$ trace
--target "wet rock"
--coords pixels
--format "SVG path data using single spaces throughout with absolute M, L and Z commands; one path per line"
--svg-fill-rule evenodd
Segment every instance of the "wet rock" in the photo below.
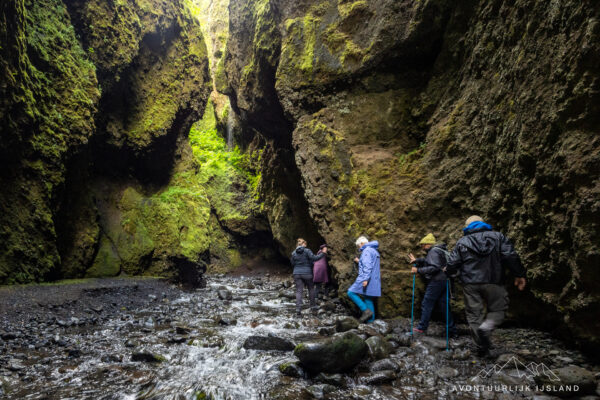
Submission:
M 161 362 L 165 360 L 163 356 L 151 353 L 145 352 L 134 352 L 132 355 L 131 360 L 135 362 Z
M 244 289 L 255 289 L 255 285 L 251 282 L 249 281 L 245 281 L 240 287 Z
M 3 332 L 0 336 L 4 341 L 9 341 L 13 340 L 17 338 L 17 334 L 12 332 Z
M 333 326 L 330 327 L 321 327 L 318 329 L 318 333 L 323 336 L 330 336 L 336 333 L 336 328 Z
M 224 289 L 220 289 L 222 290 L 218 290 L 218 297 L 222 300 L 231 300 L 233 296 L 232 297 L 232 293 L 228 290 Z
M 191 328 L 183 326 L 176 326 L 175 329 L 176 333 L 180 335 L 186 335 L 190 333 L 191 332 Z
M 387 370 L 395 371 L 396 372 L 400 370 L 400 365 L 394 361 L 388 358 L 386 358 L 374 362 L 370 364 L 369 369 L 371 372 L 375 372 Z
M 446 349 L 446 343 L 445 339 L 436 338 L 427 336 L 423 336 L 418 339 L 422 344 L 423 344 L 430 349 L 440 350 L 442 349 Z
M 452 355 L 452 358 L 456 360 L 466 360 L 471 357 L 472 354 L 470 350 L 468 349 L 458 349 L 454 351 Z
M 378 319 L 376 319 L 369 325 L 371 326 L 378 331 L 378 333 L 384 336 L 391 333 L 392 331 L 391 325 L 382 320 Z
M 412 336 L 405 334 L 390 334 L 385 336 L 386 340 L 393 341 L 395 341 L 401 347 L 408 347 L 411 345 L 412 341 Z
M 578 396 L 595 393 L 596 385 L 594 374 L 592 372 L 578 366 L 571 365 L 566 367 L 561 368 L 550 371 L 545 368 L 540 369 L 539 365 L 537 369 L 538 375 L 534 378 L 537 384 L 542 385 L 556 385 L 561 384 L 567 386 L 578 386 L 579 390 L 576 394 Z M 574 394 L 567 392 L 550 393 L 555 394 L 561 397 L 567 397 Z M 559 382 L 555 381 L 558 376 Z
M 358 327 L 358 331 L 364 334 L 368 337 L 375 336 L 380 336 L 379 332 L 373 327 L 369 325 L 365 324 L 360 324 Z
M 338 387 L 345 387 L 346 385 L 346 378 L 341 374 L 335 374 L 319 373 L 314 379 L 319 382 L 331 385 Z
M 344 317 L 346 318 L 341 318 L 336 321 L 336 331 L 339 332 L 345 332 L 354 329 L 358 328 L 359 324 L 358 320 L 352 317 Z
M 455 377 L 459 375 L 459 371 L 453 368 L 446 366 L 442 367 L 441 367 L 436 370 L 436 375 L 441 379 L 447 379 Z
M 317 384 L 319 385 L 314 385 L 308 386 L 305 390 L 312 398 L 319 399 L 323 399 L 328 394 L 335 391 L 336 387 L 331 385 L 325 384 Z
M 290 288 L 292 286 L 292 282 L 288 280 L 287 280 L 282 283 L 282 284 L 284 288 Z
M 217 316 L 216 321 L 218 324 L 227 326 L 236 325 L 238 320 L 234 317 L 230 315 L 220 315 L 222 316 Z
M 7 369 L 11 371 L 16 372 L 24 370 L 25 368 L 19 360 L 15 359 L 10 359 L 7 364 Z
M 70 358 L 77 358 L 81 357 L 82 353 L 81 350 L 77 349 L 69 349 L 67 352 L 67 356 Z
M 298 362 L 292 362 L 294 361 L 290 362 L 285 362 L 279 365 L 278 368 L 280 372 L 284 375 L 289 376 L 295 378 L 301 378 L 305 375 L 304 371 Z
M 387 358 L 391 350 L 391 349 L 387 341 L 379 336 L 372 336 L 366 340 L 366 345 L 367 343 L 369 355 L 372 360 L 378 360 L 382 359 Z
M 361 376 L 359 380 L 361 384 L 372 385 L 377 385 L 385 383 L 390 382 L 396 379 L 396 375 L 394 371 L 386 370 L 382 370 L 384 371 L 379 371 L 369 374 L 365 376 Z
M 260 350 L 264 350 L 289 351 L 294 350 L 294 345 L 291 341 L 281 338 L 273 336 L 250 336 L 244 341 L 243 348 L 247 349 Z
M 189 337 L 184 335 L 180 336 L 174 336 L 168 339 L 167 342 L 169 344 L 180 344 L 189 341 Z
M 105 363 L 115 363 L 122 362 L 123 358 L 122 355 L 108 354 L 106 354 L 101 356 L 101 361 Z
M 336 304 L 330 301 L 326 301 L 328 302 L 324 302 L 321 306 L 324 310 L 332 312 L 335 311 L 336 307 Z
M 137 346 L 139 344 L 135 341 L 130 339 L 125 342 L 125 347 L 132 348 Z
M 360 362 L 365 357 L 368 352 L 368 347 L 363 339 L 351 332 L 346 332 L 342 334 L 337 334 L 332 337 L 321 341 L 304 343 L 299 344 L 294 350 L 294 354 L 299 358 L 303 367 L 312 372 L 326 372 L 330 373 L 343 372 L 350 370 Z

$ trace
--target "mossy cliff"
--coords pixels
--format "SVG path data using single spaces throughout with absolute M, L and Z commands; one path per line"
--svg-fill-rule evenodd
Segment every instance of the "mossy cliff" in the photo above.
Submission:
M 237 240 L 243 240 L 251 232 L 263 232 L 265 224 L 255 214 L 258 207 L 252 193 L 250 163 L 238 150 L 226 151 L 223 139 L 218 135 L 214 107 L 205 108 L 212 87 L 206 48 L 198 19 L 192 16 L 189 2 L 150 0 L 105 2 L 90 0 L 2 2 L 2 101 L 0 109 L 2 139 L 0 148 L 5 166 L 2 170 L 0 269 L 0 283 L 17 283 L 64 277 L 101 276 L 142 273 L 172 275 L 179 264 L 237 265 L 240 259 Z
M 361 233 L 380 241 L 385 291 L 378 309 L 385 317 L 409 312 L 411 279 L 405 256 L 425 233 L 431 232 L 452 246 L 460 236 L 465 218 L 476 212 L 513 240 L 529 271 L 530 289 L 522 294 L 513 293 L 511 312 L 516 319 L 552 328 L 597 352 L 599 323 L 594 314 L 600 302 L 598 287 L 600 257 L 600 186 L 598 121 L 600 102 L 598 87 L 599 9 L 595 2 L 471 1 L 330 1 L 246 0 L 230 5 L 230 31 L 225 58 L 225 71 L 234 108 L 242 116 L 248 144 L 267 147 L 270 156 L 295 154 L 295 166 L 286 165 L 287 176 L 301 175 L 303 198 L 289 196 L 287 219 L 299 218 L 290 210 L 306 202 L 318 231 L 331 247 L 332 262 L 343 291 L 352 279 L 353 240 Z M 264 179 L 260 191 L 269 206 L 271 229 L 288 232 L 280 240 L 290 239 L 301 232 L 284 218 L 274 218 L 275 193 L 285 193 L 276 177 Z M 272 160 L 262 156 L 265 171 Z

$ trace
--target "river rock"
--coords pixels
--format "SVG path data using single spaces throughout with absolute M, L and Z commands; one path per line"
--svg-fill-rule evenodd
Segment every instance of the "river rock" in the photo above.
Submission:
M 317 385 L 313 385 L 309 386 L 304 390 L 311 396 L 316 399 L 321 399 L 325 398 L 326 395 L 336 390 L 336 387 L 331 385 L 325 384 L 319 384 Z
M 135 362 L 160 362 L 164 361 L 164 357 L 154 354 L 146 352 L 134 352 L 132 355 L 131 360 Z
M 376 319 L 369 325 L 371 326 L 379 332 L 379 334 L 383 335 L 384 336 L 391 333 L 392 329 L 390 325 L 386 322 L 384 320 Z
M 397 371 L 400 370 L 400 365 L 394 361 L 388 358 L 386 358 L 374 362 L 370 364 L 369 369 L 371 372 L 375 372 L 387 370 Z
M 436 338 L 427 336 L 422 336 L 419 340 L 420 342 L 430 349 L 440 350 L 442 349 L 446 349 L 446 343 L 445 339 Z
M 369 374 L 365 376 L 363 376 L 358 380 L 363 384 L 372 385 L 376 385 L 385 383 L 390 382 L 396 379 L 396 375 L 394 371 L 387 370 L 383 370 Z
M 355 329 L 359 326 L 359 321 L 356 319 L 352 317 L 343 317 L 345 318 L 341 318 L 336 321 L 336 331 L 339 332 L 345 332 L 350 330 Z
M 587 394 L 593 394 L 596 389 L 596 384 L 594 374 L 586 369 L 573 365 L 557 369 L 551 371 L 553 374 L 537 367 L 538 375 L 534 378 L 537 384 L 542 385 L 551 385 L 578 386 L 580 390 L 576 393 L 568 392 L 552 392 L 549 394 L 555 394 L 561 397 L 566 397 L 574 395 L 580 396 Z M 556 381 L 556 377 L 558 377 L 560 381 Z
M 336 333 L 336 328 L 333 326 L 330 327 L 321 327 L 318 329 L 318 333 L 323 336 L 330 336 Z
M 219 290 L 218 291 L 218 295 L 221 300 L 231 300 L 232 298 L 232 294 L 229 290 L 223 289 Z
M 358 327 L 358 331 L 364 334 L 368 337 L 374 336 L 378 336 L 380 335 L 379 331 L 370 325 L 366 324 L 360 324 Z
M 299 344 L 294 350 L 294 354 L 299 358 L 302 365 L 308 370 L 315 373 L 322 372 L 332 373 L 349 371 L 355 366 L 365 357 L 368 352 L 368 347 L 364 340 L 352 332 L 346 332 L 342 334 L 337 334 L 330 338 L 319 341 L 303 343 Z
M 338 387 L 345 387 L 346 385 L 346 380 L 344 376 L 344 375 L 338 373 L 336 374 L 319 373 L 314 379 L 319 382 L 324 383 Z
M 251 336 L 246 339 L 242 347 L 246 349 L 261 350 L 268 350 L 285 351 L 289 351 L 294 350 L 294 345 L 291 341 L 281 338 L 273 336 Z
M 389 354 L 391 349 L 387 341 L 379 336 L 371 336 L 366 341 L 368 348 L 369 355 L 372 360 L 378 360 L 382 359 L 387 358 Z
M 439 378 L 443 379 L 447 379 L 455 377 L 459 375 L 459 371 L 453 368 L 446 366 L 442 367 L 441 367 L 436 370 L 436 374 Z
M 289 376 L 295 378 L 301 378 L 305 375 L 304 371 L 298 362 L 288 362 L 290 361 L 282 363 L 278 367 L 279 371 L 284 375 Z

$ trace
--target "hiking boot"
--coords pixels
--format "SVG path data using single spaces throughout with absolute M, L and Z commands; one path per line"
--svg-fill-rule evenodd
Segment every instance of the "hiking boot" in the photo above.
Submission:
M 479 338 L 479 346 L 478 353 L 481 357 L 488 356 L 491 347 L 490 334 L 492 332 L 481 329 L 477 329 L 477 334 Z
M 413 328 L 412 335 L 414 337 L 420 337 L 425 335 L 426 333 L 426 331 L 417 328 Z
M 360 322 L 363 323 L 368 320 L 373 316 L 373 312 L 369 309 L 365 309 L 362 313 L 359 319 Z

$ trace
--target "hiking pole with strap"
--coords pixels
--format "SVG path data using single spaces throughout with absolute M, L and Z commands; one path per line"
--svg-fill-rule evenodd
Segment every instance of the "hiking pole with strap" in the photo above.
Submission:
M 446 333 L 446 351 L 449 351 L 449 279 L 447 279 L 446 282 Z
M 413 336 L 413 332 L 414 314 L 414 306 L 415 288 L 416 274 L 413 273 L 412 295 L 411 312 L 411 336 Z

